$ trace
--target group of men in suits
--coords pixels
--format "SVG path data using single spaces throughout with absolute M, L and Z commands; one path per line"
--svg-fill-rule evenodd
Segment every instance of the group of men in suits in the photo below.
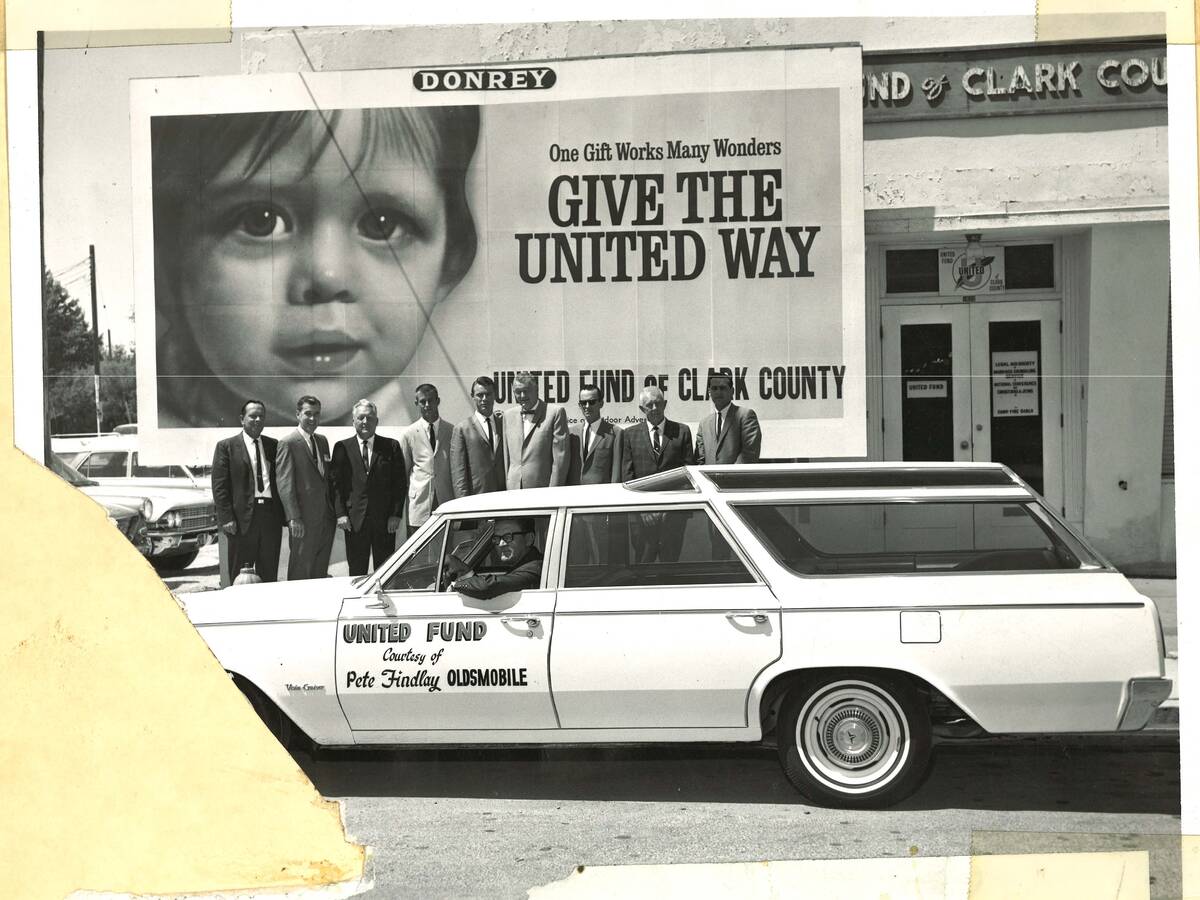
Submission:
M 250 566 L 263 581 L 276 581 L 283 528 L 289 539 L 288 580 L 326 576 L 335 530 L 343 530 L 350 575 L 364 575 L 391 555 L 407 508 L 408 535 L 420 527 L 440 504 L 452 498 L 508 489 L 626 481 L 689 464 L 756 462 L 760 457 L 761 433 L 754 410 L 734 405 L 732 378 L 721 374 L 710 375 L 708 388 L 715 410 L 700 423 L 694 446 L 689 426 L 666 419 L 667 400 L 659 387 L 645 387 L 638 400 L 645 422 L 622 429 L 602 419 L 603 395 L 594 384 L 579 389 L 580 421 L 569 426 L 565 409 L 540 398 L 537 378 L 526 371 L 515 375 L 512 391 L 516 406 L 502 413 L 495 409 L 496 384 L 484 375 L 471 384 L 472 414 L 453 427 L 439 418 L 440 394 L 433 384 L 422 384 L 414 391 L 419 418 L 404 429 L 399 440 L 377 435 L 378 415 L 374 402 L 360 399 L 351 411 L 355 434 L 331 448 L 319 428 L 321 405 L 318 397 L 304 396 L 297 401 L 297 429 L 278 441 L 262 435 L 266 406 L 259 400 L 247 400 L 241 411 L 242 432 L 219 442 L 214 453 L 212 483 L 222 544 L 222 585 Z

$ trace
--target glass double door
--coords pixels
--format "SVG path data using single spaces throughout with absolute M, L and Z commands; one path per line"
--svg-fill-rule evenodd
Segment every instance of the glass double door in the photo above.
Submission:
M 1008 465 L 1058 509 L 1063 506 L 1062 405 L 1060 300 L 884 306 L 882 310 L 883 343 L 884 447 L 885 459 L 912 461 L 996 461 Z

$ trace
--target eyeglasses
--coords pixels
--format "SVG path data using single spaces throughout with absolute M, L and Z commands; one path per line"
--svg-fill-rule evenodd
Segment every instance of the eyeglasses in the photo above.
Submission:
M 516 536 L 524 536 L 528 532 L 508 532 L 506 533 L 495 533 L 492 537 L 493 542 L 498 543 L 512 543 Z
M 600 404 L 601 401 L 598 399 L 589 399 L 591 400 L 580 399 L 578 402 L 580 406 L 591 406 Z

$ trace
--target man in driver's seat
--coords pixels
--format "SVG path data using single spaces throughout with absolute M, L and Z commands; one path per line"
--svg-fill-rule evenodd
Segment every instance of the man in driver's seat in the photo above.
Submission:
M 450 585 L 451 590 L 479 599 L 490 599 L 506 593 L 536 588 L 540 585 L 543 557 L 535 545 L 535 533 L 532 519 L 521 518 L 517 519 L 498 519 L 494 526 L 492 541 L 501 564 L 507 568 L 507 572 L 497 573 L 459 575 Z

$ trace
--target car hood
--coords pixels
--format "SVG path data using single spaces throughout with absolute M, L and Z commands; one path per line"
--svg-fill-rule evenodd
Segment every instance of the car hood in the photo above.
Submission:
M 352 577 L 347 576 L 296 581 L 236 585 L 220 590 L 183 593 L 175 595 L 195 626 L 211 625 L 334 620 L 338 616 L 344 596 L 357 595 L 358 589 L 352 586 Z
M 95 499 L 103 498 L 140 506 L 143 500 L 148 499 L 151 503 L 152 510 L 148 519 L 153 522 L 169 511 L 185 507 L 203 505 L 214 506 L 211 493 L 203 489 L 188 487 L 173 488 L 143 487 L 129 484 L 127 480 L 120 484 L 102 484 L 83 486 L 79 489 Z

